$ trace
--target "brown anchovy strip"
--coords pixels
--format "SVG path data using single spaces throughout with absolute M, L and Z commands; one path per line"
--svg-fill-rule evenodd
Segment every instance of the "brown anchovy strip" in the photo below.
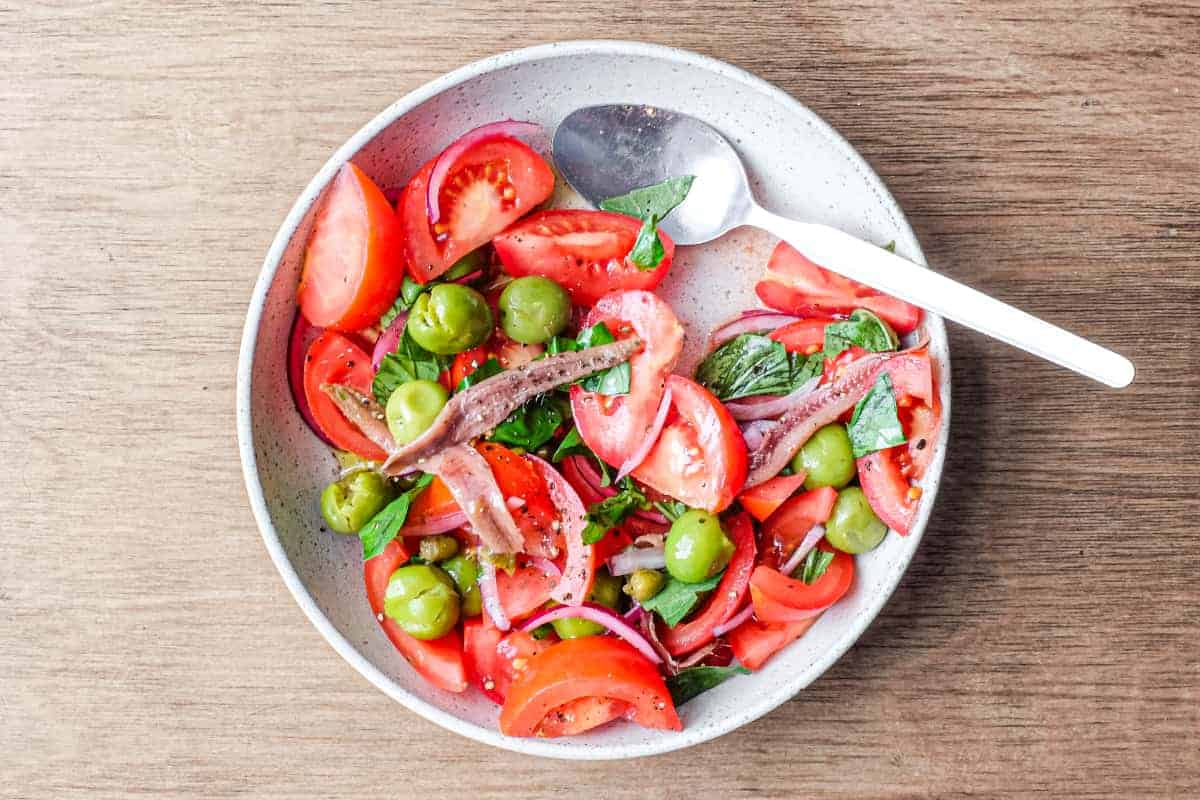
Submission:
M 322 384 L 320 388 L 334 401 L 341 413 L 361 431 L 366 437 L 389 454 L 397 449 L 397 445 L 386 423 L 386 417 L 383 407 L 372 397 L 344 384 Z
M 472 445 L 460 444 L 444 450 L 434 459 L 426 464 L 427 468 L 439 476 L 470 523 L 472 531 L 492 554 L 518 553 L 523 551 L 524 539 L 514 520 L 487 460 Z
M 426 463 L 447 448 L 470 441 L 491 431 L 520 406 L 540 394 L 626 361 L 642 345 L 639 339 L 631 338 L 580 351 L 555 354 L 497 374 L 453 396 L 439 414 L 430 428 L 414 441 L 401 447 L 386 448 L 390 454 L 382 469 L 387 475 L 398 475 L 416 468 L 427 471 Z
M 916 347 L 900 353 L 891 352 L 871 354 L 850 363 L 841 377 L 832 382 L 798 398 L 796 405 L 778 417 L 778 424 L 766 431 L 759 447 L 749 454 L 749 469 L 745 487 L 749 488 L 772 478 L 778 474 L 801 446 L 820 428 L 835 421 L 843 414 L 853 408 L 869 390 L 889 361 L 925 346 L 923 342 Z

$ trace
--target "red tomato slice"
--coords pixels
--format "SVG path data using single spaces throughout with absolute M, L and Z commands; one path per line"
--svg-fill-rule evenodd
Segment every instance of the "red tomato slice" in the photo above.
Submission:
M 399 199 L 397 209 L 403 232 L 406 267 L 413 279 L 422 284 L 442 274 L 457 260 L 481 246 L 550 196 L 554 183 L 554 176 L 546 162 L 535 152 L 517 139 L 501 138 L 480 143 L 468 149 L 458 158 L 443 184 L 440 194 L 441 221 L 432 227 L 428 220 L 427 197 L 428 182 L 436 159 L 424 165 L 405 188 Z
M 675 657 L 692 651 L 714 639 L 713 629 L 733 616 L 745 601 L 756 553 L 754 528 L 749 516 L 739 513 L 729 523 L 730 535 L 736 549 L 718 587 L 709 598 L 704 608 L 690 620 L 665 630 L 659 638 L 664 647 Z
M 811 584 L 786 576 L 774 569 L 761 565 L 755 569 L 750 579 L 750 591 L 756 619 L 765 623 L 787 623 L 798 622 L 808 618 L 804 613 L 825 608 L 836 602 L 849 590 L 854 578 L 854 558 L 848 554 L 834 550 L 823 542 L 818 546 L 823 550 L 834 553 L 834 558 L 823 575 Z
M 411 637 L 392 620 L 382 614 L 388 581 L 393 572 L 408 560 L 408 554 L 398 540 L 392 540 L 381 554 L 364 563 L 364 576 L 367 596 L 371 609 L 395 647 L 416 671 L 432 684 L 447 691 L 459 693 L 467 690 L 467 682 L 461 637 L 457 629 L 438 639 L 426 641 Z
M 451 386 L 450 391 L 454 391 L 462 380 L 470 375 L 492 356 L 485 346 L 480 346 L 460 353 L 455 356 L 450 371 L 450 380 Z
M 755 286 L 759 299 L 772 308 L 799 315 L 822 313 L 848 314 L 856 308 L 868 309 L 887 321 L 901 334 L 910 332 L 919 324 L 921 316 L 919 308 L 820 267 L 805 257 L 785 242 L 780 242 L 771 255 L 764 279 Z
M 304 370 L 304 391 L 314 419 L 321 430 L 336 447 L 352 452 L 368 460 L 383 461 L 388 456 L 380 447 L 363 435 L 357 426 L 345 418 L 334 402 L 320 387 L 324 384 L 345 384 L 370 396 L 374 372 L 369 354 L 347 337 L 339 333 L 327 331 L 312 342 L 305 357 Z
M 821 350 L 824 345 L 824 331 L 827 324 L 836 321 L 831 317 L 815 317 L 788 324 L 775 330 L 768 334 L 770 338 L 783 344 L 786 350 L 804 355 L 810 355 Z
M 777 566 L 787 559 L 814 525 L 826 522 L 832 513 L 838 492 L 831 487 L 821 487 L 789 498 L 762 524 L 760 549 L 763 555 L 762 561 L 769 566 Z
M 913 496 L 909 482 L 903 474 L 899 461 L 901 452 L 907 452 L 907 444 L 870 454 L 856 460 L 860 484 L 873 511 L 890 528 L 902 535 L 907 535 L 916 516 L 919 494 Z
M 739 428 L 727 409 L 710 392 L 691 380 L 671 374 L 666 380 L 672 394 L 673 415 L 664 426 L 657 442 L 633 473 L 635 478 L 691 507 L 700 508 L 716 513 L 728 507 L 745 482 L 748 466 L 747 448 Z
M 931 461 L 942 422 L 942 418 L 940 398 L 935 394 L 932 407 L 924 404 L 913 406 L 901 412 L 901 416 L 908 439 L 907 452 L 909 464 L 908 477 L 915 481 L 923 476 Z
M 754 619 L 749 619 L 728 633 L 726 637 L 738 661 L 748 669 L 757 670 L 774 654 L 804 634 L 816 622 L 817 616 L 800 622 L 777 624 L 766 624 Z
M 415 525 L 421 523 L 456 512 L 458 508 L 451 493 L 439 477 L 435 476 L 427 488 L 418 494 L 412 504 L 406 521 L 406 525 Z
M 548 738 L 575 735 L 588 731 L 617 719 L 629 712 L 631 706 L 624 701 L 603 697 L 583 697 L 552 710 L 544 718 L 535 735 Z
M 502 733 L 511 736 L 534 736 L 548 714 L 570 702 L 586 697 L 604 697 L 628 703 L 631 720 L 644 727 L 681 731 L 682 726 L 669 693 L 657 668 L 625 641 L 611 637 L 587 637 L 559 642 L 529 659 L 525 668 L 512 683 L 500 714 L 499 726 Z
M 518 507 L 509 509 L 524 538 L 524 552 L 532 555 L 555 559 L 563 548 L 563 534 L 554 527 L 558 517 L 558 511 L 538 470 L 531 462 L 500 444 L 487 442 L 479 444 L 477 448 L 490 465 L 499 487 L 505 498 L 521 498 L 524 502 Z
M 763 522 L 769 517 L 789 498 L 801 487 L 807 473 L 801 472 L 792 475 L 778 476 L 744 491 L 738 498 L 741 506 L 757 520 Z
M 642 224 L 639 220 L 622 214 L 585 210 L 551 210 L 535 214 L 496 237 L 493 243 L 507 273 L 514 276 L 539 275 L 553 279 L 567 290 L 575 304 L 592 307 L 603 295 L 616 291 L 653 290 L 664 280 L 672 263 L 675 245 L 665 233 L 659 232 L 665 255 L 659 265 L 651 270 L 642 270 L 628 259 Z
M 578 385 L 571 388 L 572 414 L 583 440 L 604 462 L 620 467 L 644 439 L 654 420 L 665 388 L 665 379 L 674 367 L 683 344 L 683 328 L 669 305 L 652 293 L 644 291 L 629 291 L 610 294 L 600 299 L 585 320 L 586 328 L 603 321 L 617 339 L 635 335 L 643 342 L 642 348 L 630 358 L 631 384 L 629 394 L 611 397 L 585 391 Z
M 540 568 L 530 565 L 516 567 L 511 574 L 502 569 L 496 569 L 497 589 L 505 615 L 511 620 L 519 620 L 542 608 L 550 599 L 550 595 L 558 581 L 557 576 L 548 575 Z
M 399 226 L 390 205 L 379 188 L 355 164 L 347 163 L 341 168 L 331 184 L 317 212 L 305 254 L 297 298 L 302 313 L 312 324 L 334 330 L 351 331 L 370 326 L 389 308 L 399 291 L 403 276 Z
M 466 620 L 463 627 L 464 651 L 472 679 L 485 695 L 498 704 L 503 704 L 510 685 L 516 674 L 526 666 L 529 658 L 551 646 L 551 641 L 534 639 L 531 634 L 519 631 L 506 634 L 495 627 L 486 615 Z

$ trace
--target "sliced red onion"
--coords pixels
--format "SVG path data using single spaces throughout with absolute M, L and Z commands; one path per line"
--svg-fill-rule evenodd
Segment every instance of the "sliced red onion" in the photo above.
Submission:
M 557 606 L 537 614 L 522 625 L 522 630 L 528 632 L 548 622 L 565 618 L 582 618 L 606 627 L 609 631 L 628 642 L 652 663 L 659 664 L 663 660 L 644 636 L 614 611 L 604 606 L 589 601 L 577 606 Z
M 493 139 L 533 135 L 542 131 L 542 127 L 536 123 L 512 120 L 503 120 L 478 127 L 464 134 L 439 155 L 430 174 L 427 192 L 427 211 L 430 224 L 436 223 L 440 220 L 439 196 L 442 185 L 456 161 L 471 147 Z
M 575 455 L 562 460 L 562 473 L 575 489 L 580 496 L 582 502 L 587 506 L 600 501 L 605 497 L 593 488 L 588 480 L 580 471 Z
M 647 430 L 643 438 L 621 466 L 615 480 L 619 481 L 632 472 L 643 462 L 658 439 L 670 410 L 672 393 L 669 387 L 664 392 L 657 412 L 651 425 Z
M 579 455 L 569 456 L 579 475 L 592 490 L 603 498 L 614 496 L 617 491 L 610 486 L 602 486 L 602 476 L 587 456 Z
M 583 543 L 582 535 L 587 523 L 587 512 L 582 500 L 570 482 L 549 463 L 533 454 L 526 454 L 525 458 L 539 471 L 558 513 L 560 526 L 567 548 L 567 557 L 559 579 L 550 594 L 551 598 L 565 605 L 572 606 L 582 602 L 593 582 L 596 567 L 594 545 Z
M 459 284 L 469 284 L 483 275 L 482 270 L 476 270 L 462 277 L 453 280 L 452 283 Z
M 488 559 L 484 558 L 480 560 L 480 575 L 478 581 L 481 596 L 482 604 L 495 626 L 502 631 L 508 631 L 512 627 L 500 601 L 495 566 Z
M 469 521 L 467 515 L 459 509 L 439 516 L 429 518 L 419 523 L 404 526 L 401 531 L 401 536 L 412 537 L 419 537 L 440 534 L 465 526 Z
M 790 576 L 800 565 L 808 554 L 825 535 L 825 526 L 821 524 L 816 524 L 808 532 L 799 545 L 779 571 L 786 576 Z
M 752 310 L 742 314 L 738 317 L 715 328 L 710 335 L 710 349 L 714 349 L 724 343 L 744 333 L 759 333 L 763 331 L 775 329 L 800 320 L 800 317 L 767 310 Z
M 531 557 L 527 560 L 530 565 L 542 571 L 544 574 L 558 578 L 561 578 L 562 572 L 554 562 L 544 557 Z
M 763 443 L 766 433 L 777 424 L 774 420 L 754 420 L 740 426 L 748 450 L 751 451 L 757 450 Z
M 771 419 L 779 417 L 795 404 L 798 399 L 816 390 L 820 383 L 822 377 L 818 374 L 787 395 L 781 396 L 764 395 L 743 398 L 726 402 L 725 406 L 735 420 L 744 421 Z
M 737 627 L 750 618 L 753 613 L 753 605 L 748 603 L 745 607 L 726 621 L 714 627 L 713 632 L 714 637 L 722 636 Z
M 639 625 L 646 613 L 645 609 L 635 600 L 631 608 L 622 615 L 622 619 L 633 625 Z
M 632 513 L 636 516 L 649 522 L 665 525 L 671 525 L 667 517 L 658 511 L 643 509 L 637 509 Z
M 665 547 L 630 547 L 613 555 L 608 561 L 610 573 L 615 576 L 621 576 L 630 574 L 640 569 L 660 569 L 665 567 Z
M 372 353 L 372 366 L 377 372 L 383 360 L 386 355 L 395 351 L 402 335 L 407 317 L 407 312 L 402 312 L 396 316 L 383 333 L 376 340 Z
M 304 387 L 304 374 L 305 358 L 309 347 L 314 340 L 323 333 L 323 328 L 312 326 L 301 313 L 297 312 L 289 338 L 287 357 L 287 370 L 289 387 L 296 407 L 305 423 L 321 441 L 332 447 L 336 446 L 317 425 L 306 397 Z

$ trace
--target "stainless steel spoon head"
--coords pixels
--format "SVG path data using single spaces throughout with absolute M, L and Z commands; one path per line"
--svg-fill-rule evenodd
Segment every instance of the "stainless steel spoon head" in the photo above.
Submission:
M 604 105 L 581 108 L 568 115 L 557 128 L 553 143 L 554 160 L 563 177 L 592 204 L 675 177 L 691 175 L 696 177 L 686 200 L 659 225 L 677 244 L 690 245 L 708 242 L 743 223 L 754 204 L 745 172 L 737 152 L 714 128 L 690 116 L 655 107 L 640 105 Z

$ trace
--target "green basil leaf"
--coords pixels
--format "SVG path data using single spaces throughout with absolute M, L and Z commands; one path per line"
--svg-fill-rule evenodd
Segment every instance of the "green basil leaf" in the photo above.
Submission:
M 763 335 L 747 333 L 738 336 L 718 348 L 705 359 L 696 370 L 696 379 L 722 401 L 757 395 L 785 395 L 797 389 L 822 371 L 824 360 L 821 352 L 808 356 L 788 352 L 782 344 Z
M 793 574 L 800 573 L 799 577 L 806 584 L 812 585 L 823 576 L 832 562 L 835 553 L 819 549 L 814 547 L 807 555 L 803 564 Z
M 722 666 L 699 666 L 688 668 L 666 679 L 666 684 L 675 705 L 679 706 L 691 699 L 719 685 L 733 676 L 741 674 L 751 674 L 750 670 L 740 665 Z
M 419 379 L 437 381 L 441 373 L 449 367 L 450 361 L 445 357 L 434 354 L 424 349 L 411 338 L 406 327 L 395 352 L 386 354 L 372 383 L 372 390 L 377 400 L 384 406 L 392 393 L 400 384 Z
M 563 398 L 550 395 L 542 395 L 530 401 L 512 412 L 492 433 L 490 440 L 512 446 L 524 447 L 527 451 L 536 449 L 552 439 L 554 434 L 564 421 Z
M 669 521 L 673 522 L 689 509 L 683 502 L 673 500 L 671 501 L 657 501 L 653 503 L 654 508 L 664 515 Z
M 668 626 L 673 627 L 687 617 L 699 602 L 702 594 L 713 590 L 719 585 L 723 571 L 705 581 L 697 583 L 686 583 L 669 576 L 666 585 L 658 594 L 642 603 L 644 609 L 658 613 Z
M 611 396 L 628 394 L 630 390 L 631 368 L 627 361 L 593 374 L 581 380 L 581 386 L 587 391 Z M 617 340 L 605 324 L 601 322 L 581 332 L 576 341 L 577 349 L 585 349 L 611 343 Z
M 423 474 L 411 488 L 403 493 L 374 516 L 358 533 L 362 545 L 364 561 L 379 555 L 392 540 L 396 537 L 406 521 L 412 502 L 432 482 L 433 474 Z
M 665 250 L 657 231 L 658 217 L 649 217 L 644 220 L 629 256 L 630 261 L 642 271 L 654 270 L 660 263 L 665 256 Z
M 824 352 L 827 357 L 833 358 L 853 345 L 872 352 L 885 352 L 898 349 L 900 339 L 889 324 L 873 313 L 864 309 L 857 309 L 851 315 L 849 319 L 831 323 L 825 326 L 824 335 Z
M 896 240 L 890 240 L 887 244 L 880 246 L 889 252 L 894 254 L 896 251 Z
M 640 219 L 643 223 L 629 257 L 631 262 L 641 270 L 655 269 L 665 256 L 665 250 L 657 230 L 657 224 L 686 198 L 694 180 L 694 176 L 683 176 L 669 179 L 658 184 L 633 190 L 628 194 L 601 201 L 600 206 L 603 210 L 623 214 Z
M 584 544 L 593 544 L 601 540 L 608 531 L 615 527 L 636 510 L 647 507 L 647 500 L 644 494 L 627 476 L 621 483 L 621 490 L 616 494 L 590 506 L 587 515 L 588 522 L 582 534 Z
M 546 355 L 552 355 L 564 352 L 575 352 L 581 349 L 577 341 L 569 337 L 559 336 L 555 335 L 547 342 L 545 351 Z
M 486 360 L 477 366 L 473 372 L 464 376 L 455 388 L 455 392 L 460 392 L 490 377 L 503 372 L 503 368 L 495 357 L 490 357 Z
M 874 385 L 856 406 L 847 429 L 851 443 L 853 455 L 856 459 L 874 452 L 905 443 L 906 439 L 898 415 L 897 405 L 891 380 L 887 372 L 881 372 Z

